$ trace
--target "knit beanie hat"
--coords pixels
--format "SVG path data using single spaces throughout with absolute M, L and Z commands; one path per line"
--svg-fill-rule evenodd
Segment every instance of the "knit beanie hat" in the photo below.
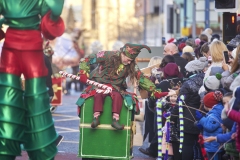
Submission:
M 214 92 L 210 92 L 205 95 L 203 99 L 203 101 L 204 105 L 208 108 L 212 108 L 213 106 L 217 104 L 222 100 L 223 96 L 223 95 L 220 91 L 216 91 Z
M 184 43 L 180 43 L 178 46 L 179 51 L 183 51 L 183 48 L 187 45 Z
M 198 38 L 195 39 L 195 44 L 198 45 L 200 44 L 201 40 Z
M 182 51 L 183 53 L 188 52 L 193 53 L 194 51 L 192 47 L 190 46 L 185 46 Z
M 221 76 L 222 75 L 218 74 L 215 76 L 209 76 L 205 79 L 204 84 L 204 86 L 207 91 L 219 89 L 220 85 L 220 82 Z
M 180 72 L 179 73 L 179 69 L 176 63 L 168 63 L 163 69 L 164 76 L 165 78 L 172 77 L 177 77 L 181 78 L 182 76 Z
M 206 67 L 207 67 L 208 64 L 207 59 L 206 57 L 201 57 L 197 60 L 195 60 L 188 62 L 186 66 L 185 67 L 186 71 L 191 72 L 197 71 L 201 71 Z

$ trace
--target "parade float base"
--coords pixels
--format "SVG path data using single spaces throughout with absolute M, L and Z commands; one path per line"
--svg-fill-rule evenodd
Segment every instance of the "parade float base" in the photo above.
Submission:
M 81 109 L 81 118 L 79 127 L 80 131 L 79 152 L 78 157 L 84 158 L 107 159 L 112 159 L 127 160 L 131 159 L 131 149 L 132 139 L 131 120 L 132 112 L 130 111 L 123 104 L 120 116 L 120 124 L 124 124 L 125 126 L 124 130 L 117 130 L 111 127 L 112 119 L 112 101 L 109 95 L 105 100 L 103 110 L 103 112 L 100 117 L 100 125 L 95 129 L 91 129 L 91 123 L 93 119 L 93 97 L 86 99 L 85 103 Z

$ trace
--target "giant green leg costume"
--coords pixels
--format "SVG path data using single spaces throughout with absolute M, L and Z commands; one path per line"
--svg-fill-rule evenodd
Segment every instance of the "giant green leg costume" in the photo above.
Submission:
M 4 134 L 3 134 L 1 138 L 0 149 L 0 160 L 10 160 L 15 159 L 15 155 L 20 155 L 21 152 L 20 145 L 23 141 L 25 148 L 28 152 L 30 159 L 35 160 L 42 159 L 53 159 L 57 151 L 54 141 L 55 141 L 57 137 L 49 108 L 49 99 L 47 90 L 45 86 L 45 78 L 35 78 L 26 80 L 26 90 L 24 96 L 24 104 L 23 101 L 23 92 L 21 88 L 20 79 L 19 77 L 11 74 L 4 74 L 0 73 L 0 96 L 5 98 L 0 100 L 0 106 L 3 110 L 0 110 L 0 121 L 1 119 L 0 127 Z
M 22 138 L 24 134 L 24 128 L 26 128 L 25 122 L 24 118 L 26 110 L 25 110 L 23 102 L 23 92 L 21 88 L 20 82 L 20 78 L 14 75 L 8 74 L 2 74 L 1 72 L 0 77 L 0 98 L 1 96 L 0 103 L 0 122 L 1 120 L 0 127 L 1 133 L 0 142 L 1 140 L 0 146 L 1 150 L 0 151 L 0 159 L 3 160 L 10 160 L 15 159 L 15 155 L 20 155 L 21 150 L 20 148 L 20 144 L 22 141 L 23 143 Z M 6 155 L 10 155 L 11 156 L 6 156 Z
M 26 85 L 24 98 L 25 106 L 27 110 L 25 118 L 26 120 L 27 128 L 24 136 L 24 140 L 32 143 L 25 143 L 24 146 L 32 160 L 43 159 L 47 157 L 52 160 L 57 152 L 55 141 L 57 137 L 55 130 L 54 125 L 50 111 L 49 97 L 48 92 L 45 86 L 46 86 L 46 78 L 34 78 L 32 79 L 26 80 Z
M 64 4 L 64 0 L 6 0 L 0 0 L 0 13 L 4 18 L 0 20 L 0 27 L 3 23 L 9 26 L 5 35 L 5 39 L 1 55 L 0 68 L 0 160 L 13 160 L 17 156 L 21 154 L 20 144 L 23 144 L 31 160 L 49 160 L 53 159 L 57 152 L 55 141 L 57 137 L 50 111 L 49 96 L 46 87 L 46 80 L 47 70 L 43 58 L 43 52 L 42 48 L 43 40 L 42 36 L 51 40 L 61 35 L 64 31 L 64 24 L 60 16 Z M 23 73 L 25 78 L 25 93 L 21 88 L 20 77 Z M 4 38 L 4 33 L 0 28 L 0 39 Z

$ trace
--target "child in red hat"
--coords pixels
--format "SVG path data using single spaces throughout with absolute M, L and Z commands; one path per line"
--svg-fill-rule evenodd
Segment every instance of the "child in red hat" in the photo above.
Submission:
M 199 121 L 198 123 L 203 127 L 203 134 L 204 138 L 210 137 L 211 136 L 215 136 L 218 134 L 224 133 L 223 132 L 221 125 L 222 123 L 221 117 L 221 113 L 224 107 L 223 108 L 222 100 L 223 96 L 221 92 L 220 91 L 216 91 L 214 92 L 210 92 L 204 96 L 203 102 L 204 104 L 204 108 L 209 111 L 206 116 L 206 117 L 201 116 L 200 112 L 196 111 L 196 118 L 200 120 Z M 221 159 L 221 158 L 223 154 L 223 150 L 218 148 L 221 146 L 219 145 L 221 144 L 215 141 L 213 142 L 205 142 L 204 145 L 205 151 L 206 149 L 208 159 L 212 159 L 214 155 L 214 159 Z M 218 153 L 215 155 L 216 151 Z

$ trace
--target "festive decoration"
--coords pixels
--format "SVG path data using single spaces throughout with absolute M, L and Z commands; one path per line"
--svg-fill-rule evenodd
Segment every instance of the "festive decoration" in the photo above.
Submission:
M 53 55 L 54 53 L 54 52 L 51 46 L 50 47 L 50 43 L 51 42 L 47 41 L 43 50 L 44 54 L 48 56 L 49 57 Z
M 204 147 L 204 141 L 203 136 L 200 132 L 199 137 L 198 144 L 199 142 L 200 146 L 202 155 L 204 159 L 204 160 L 208 160 L 207 153 Z
M 57 78 L 56 77 L 52 78 L 52 86 L 54 93 L 53 100 L 52 98 L 51 105 L 56 106 L 61 105 L 62 103 L 62 79 L 61 77 Z
M 162 135 L 163 137 L 162 128 L 162 107 L 165 102 L 166 104 L 166 99 L 162 98 L 164 99 L 158 99 L 156 107 L 157 115 L 157 125 L 158 141 L 158 160 L 161 160 L 162 158 Z
M 119 71 L 120 72 L 124 69 L 124 65 L 122 64 L 120 64 L 117 71 L 117 75 L 119 75 Z
M 102 89 L 97 89 L 96 92 L 99 93 L 107 94 L 112 92 L 112 88 L 109 86 L 102 84 L 99 83 L 88 79 L 86 83 L 90 85 L 96 86 L 97 87 Z M 80 77 L 75 75 L 66 73 L 66 72 L 61 71 L 59 72 L 62 76 L 78 80 L 80 79 Z
M 180 139 L 179 150 L 180 154 L 182 151 L 183 143 L 184 135 L 184 131 L 183 133 L 184 129 L 184 122 L 183 117 L 184 119 L 183 114 L 183 109 L 182 105 L 183 107 L 183 102 L 185 97 L 182 95 L 181 95 L 178 103 L 179 105 L 179 115 L 180 129 Z
M 166 133 L 166 145 L 167 143 L 166 152 L 164 158 L 164 160 L 168 160 L 168 151 L 169 147 L 170 135 L 170 118 L 171 114 L 172 113 L 168 112 L 164 114 L 164 116 L 166 119 L 167 126 Z

